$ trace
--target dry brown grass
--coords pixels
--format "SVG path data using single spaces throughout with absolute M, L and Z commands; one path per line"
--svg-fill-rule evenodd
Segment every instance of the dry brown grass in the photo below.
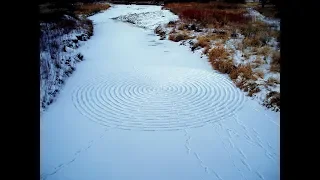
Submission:
M 226 59 L 229 54 L 226 49 L 222 46 L 218 46 L 220 47 L 216 47 L 210 50 L 209 53 L 209 58 L 210 62 L 213 62 L 217 60 Z
M 262 47 L 261 47 L 257 49 L 257 53 L 260 55 L 266 56 L 269 55 L 269 54 L 271 50 L 272 49 L 268 46 L 264 46 Z
M 244 48 L 251 47 L 258 47 L 262 46 L 262 42 L 258 39 L 260 38 L 256 36 L 251 38 L 247 37 L 243 40 L 243 44 Z
M 94 29 L 92 20 L 88 19 L 85 19 L 81 21 L 83 27 L 88 30 L 88 35 L 91 36 L 93 35 L 93 31 Z
M 216 60 L 212 62 L 210 61 L 213 67 L 217 70 L 222 73 L 226 73 L 228 74 L 235 68 L 237 68 L 234 65 L 232 60 L 230 59 L 224 59 L 220 60 Z
M 156 34 L 161 35 L 159 36 L 165 35 L 165 32 L 160 25 L 158 26 L 157 27 L 154 31 Z
M 272 54 L 272 59 L 271 64 L 280 64 L 280 57 L 281 59 L 280 52 L 278 51 L 274 51 Z
M 253 69 L 257 68 L 261 65 L 260 64 L 254 63 L 250 63 L 250 67 Z
M 251 96 L 255 93 L 260 92 L 260 88 L 259 88 L 257 83 L 251 81 L 246 84 L 246 89 L 247 87 L 249 92 L 248 95 Z
M 223 73 L 230 73 L 235 67 L 233 63 L 232 59 L 227 59 L 227 58 L 229 54 L 223 46 L 219 46 L 221 47 L 216 47 L 210 50 L 208 56 L 209 56 L 209 60 L 213 67 L 217 70 Z
M 176 29 L 174 27 L 169 33 L 169 34 L 173 34 L 177 33 Z
M 276 107 L 280 108 L 280 93 L 275 91 L 273 91 L 269 92 L 267 95 L 266 93 L 266 98 L 265 105 L 268 107 Z
M 170 34 L 169 36 L 169 40 L 176 42 L 183 41 L 181 40 L 186 40 L 191 38 L 187 33 L 183 32 L 184 33 L 174 34 Z
M 209 38 L 207 37 L 209 36 L 201 36 L 197 38 L 198 42 L 197 41 L 196 46 L 199 46 L 203 48 L 206 47 L 208 47 L 210 44 L 211 39 Z
M 270 32 L 270 36 L 276 38 L 278 41 L 280 37 L 280 32 L 279 31 L 271 30 Z
M 243 56 L 245 59 L 249 59 L 252 54 L 252 52 L 248 51 L 243 51 Z
M 253 62 L 253 63 L 257 63 L 257 64 L 261 65 L 265 63 L 265 61 L 261 59 L 261 56 L 256 56 L 256 58 Z
M 229 77 L 232 79 L 237 79 L 239 75 L 240 76 L 243 78 L 248 79 L 252 79 L 253 77 L 253 73 L 251 68 L 250 65 L 240 65 L 239 67 L 235 68 L 230 72 Z
M 264 23 L 260 21 L 255 21 L 257 22 L 251 22 L 247 24 L 243 24 L 239 26 L 239 27 L 241 34 L 242 34 L 246 37 L 250 37 L 254 36 L 260 32 L 263 31 L 268 31 L 268 26 Z
M 211 9 L 237 9 L 242 8 L 242 6 L 238 4 L 234 4 L 221 2 L 215 2 L 203 3 L 189 2 L 186 2 L 182 3 L 166 3 L 164 7 L 164 8 L 171 9 L 182 9 L 194 7 L 195 8 L 206 9 L 204 8 Z
M 244 51 L 243 50 L 244 47 L 242 42 L 237 42 L 235 45 L 236 50 Z
M 274 51 L 272 54 L 272 59 L 270 67 L 270 71 L 273 72 L 280 72 L 280 52 L 278 51 Z
M 244 41 L 243 41 L 245 48 L 250 47 L 260 47 L 266 45 L 271 39 L 271 37 L 273 37 L 277 38 L 278 34 L 278 32 L 271 30 L 269 26 L 263 22 L 259 21 L 258 21 L 247 24 L 243 24 L 239 27 L 240 31 L 245 37 Z
M 75 14 L 80 15 L 85 15 L 89 16 L 100 12 L 103 10 L 106 10 L 111 7 L 109 4 L 93 3 L 87 3 L 85 4 L 79 4 L 76 8 Z
M 275 84 L 280 84 L 280 81 L 277 79 L 273 77 L 269 77 L 266 83 L 267 83 L 267 85 L 273 86 Z
M 245 92 L 248 92 L 248 96 L 252 96 L 253 94 L 261 91 L 261 89 L 259 88 L 257 83 L 253 82 L 250 80 L 242 79 L 242 80 L 236 83 L 236 86 L 241 89 Z
M 247 2 L 241 6 L 247 7 L 251 7 L 251 8 L 255 7 L 259 5 L 259 2 Z
M 215 27 L 221 27 L 230 23 L 246 23 L 250 18 L 243 16 L 246 12 L 245 8 L 239 5 L 235 4 L 219 2 L 200 3 L 194 2 L 189 2 L 185 3 L 169 3 L 165 4 L 164 9 L 168 9 L 179 16 L 183 21 L 187 22 L 191 22 L 195 21 L 205 27 L 209 25 L 213 25 Z
M 258 52 L 259 47 L 251 47 L 251 51 L 255 53 Z
M 259 32 L 256 36 L 259 40 L 261 42 L 262 46 L 267 45 L 267 44 L 271 39 L 270 31 L 263 31 Z
M 271 64 L 270 69 L 271 72 L 280 72 L 280 65 L 275 64 Z
M 186 25 L 186 24 L 183 23 L 178 26 L 178 30 L 182 30 L 185 29 Z
M 255 75 L 258 77 L 263 79 L 264 77 L 264 72 L 261 70 L 257 70 L 254 72 L 254 76 Z
M 252 97 L 253 95 L 254 94 L 259 92 L 262 90 L 258 87 L 253 88 L 255 89 L 250 89 L 248 95 L 248 96 Z
M 221 41 L 216 41 L 214 44 L 215 46 L 220 47 L 224 45 Z

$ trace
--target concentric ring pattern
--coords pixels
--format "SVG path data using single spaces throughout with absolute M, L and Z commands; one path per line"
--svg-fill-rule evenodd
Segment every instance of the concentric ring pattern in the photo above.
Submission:
M 129 130 L 144 130 L 149 131 L 172 130 L 179 130 L 192 127 L 199 127 L 208 122 L 215 122 L 224 118 L 230 115 L 242 107 L 245 97 L 242 92 L 232 84 L 229 80 L 218 74 L 206 71 L 188 68 L 149 68 L 139 69 L 132 71 L 127 71 L 112 73 L 94 78 L 76 88 L 72 97 L 75 107 L 85 116 L 90 119 L 103 125 Z

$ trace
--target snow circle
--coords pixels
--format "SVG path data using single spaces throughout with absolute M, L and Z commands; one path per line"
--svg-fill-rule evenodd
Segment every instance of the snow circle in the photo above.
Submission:
M 165 130 L 181 130 L 193 127 L 200 127 L 209 122 L 216 122 L 229 116 L 241 108 L 246 98 L 241 91 L 233 85 L 231 81 L 219 74 L 206 71 L 188 68 L 154 68 L 137 69 L 134 71 L 127 71 L 112 73 L 94 78 L 79 86 L 75 89 L 72 97 L 75 107 L 79 110 L 81 114 L 94 121 L 103 125 L 128 130 L 158 131 Z

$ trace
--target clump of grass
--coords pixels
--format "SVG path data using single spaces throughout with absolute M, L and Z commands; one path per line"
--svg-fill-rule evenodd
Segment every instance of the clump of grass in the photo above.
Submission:
M 224 45 L 221 41 L 216 41 L 214 44 L 215 46 L 220 47 Z
M 270 71 L 275 72 L 280 72 L 280 52 L 276 51 L 272 53 L 272 59 L 270 69 Z
M 253 77 L 253 73 L 251 68 L 250 65 L 240 65 L 239 67 L 235 68 L 230 72 L 229 77 L 232 79 L 237 79 L 239 75 L 240 76 L 245 79 L 252 79 Z
M 94 29 L 92 20 L 88 19 L 85 19 L 80 21 L 82 27 L 88 31 L 88 33 L 89 37 L 93 35 L 93 33 Z
M 249 59 L 252 54 L 250 51 L 245 51 L 243 52 L 243 56 L 245 59 Z
M 183 41 L 181 40 L 186 40 L 191 38 L 188 34 L 183 32 L 184 33 L 174 34 L 170 34 L 169 36 L 169 40 L 176 42 Z
M 252 23 L 248 23 L 250 24 L 243 25 L 240 27 L 240 31 L 242 35 L 243 34 L 246 37 L 252 37 L 260 31 L 260 28 Z
M 244 42 L 243 42 L 245 47 L 260 47 L 266 45 L 270 40 L 272 36 L 271 35 L 272 33 L 275 34 L 275 32 L 270 30 L 269 26 L 263 22 L 259 21 L 258 21 L 247 24 L 242 24 L 240 27 L 240 31 L 245 37 Z
M 248 96 L 252 97 L 253 95 L 254 94 L 259 92 L 262 90 L 257 86 L 254 88 L 249 90 Z
M 250 97 L 254 94 L 261 91 L 261 89 L 260 89 L 258 84 L 251 80 L 245 79 L 241 79 L 241 80 L 236 82 L 236 86 L 245 92 L 248 92 L 248 96 L 250 96 Z
M 178 30 L 184 30 L 186 28 L 186 24 L 183 23 L 178 26 Z
M 266 95 L 266 99 L 264 103 L 267 107 L 276 107 L 280 108 L 280 93 L 275 91 L 272 91 L 267 94 Z
M 227 73 L 229 74 L 235 67 L 233 63 L 232 59 L 227 59 L 227 58 L 229 54 L 224 47 L 220 46 L 221 47 L 216 47 L 210 50 L 209 53 L 209 60 L 212 65 L 214 68 L 215 69 L 222 73 Z
M 250 63 L 250 67 L 254 69 L 260 66 L 259 64 L 255 63 Z
M 252 37 L 248 38 L 250 37 L 245 37 L 243 41 L 243 44 L 244 48 L 251 47 L 258 47 L 262 46 L 262 42 L 260 41 L 259 37 L 255 36 L 256 37 Z
M 270 67 L 270 71 L 273 72 L 280 72 L 280 65 L 278 65 L 272 64 Z
M 161 36 L 165 35 L 165 32 L 161 26 L 159 24 L 159 27 L 158 25 L 154 31 L 155 33 Z
M 267 84 L 271 86 L 275 84 L 280 84 L 280 81 L 277 79 L 273 77 L 269 77 L 267 81 Z
M 237 42 L 235 45 L 236 50 L 238 50 L 243 51 L 244 47 L 243 43 L 241 42 Z
M 267 43 L 271 40 L 271 36 L 270 36 L 269 32 L 265 31 L 262 31 L 260 32 L 255 36 L 259 39 L 260 43 L 261 41 L 262 46 L 267 45 Z
M 235 68 L 237 68 L 234 65 L 232 60 L 230 59 L 222 59 L 224 60 L 218 59 L 220 60 L 216 60 L 212 62 L 210 61 L 214 68 L 220 72 L 222 73 L 226 73 L 228 74 Z
M 222 73 L 230 73 L 235 67 L 233 63 L 232 59 L 227 59 L 227 58 L 229 54 L 223 46 L 219 46 L 221 47 L 216 47 L 210 50 L 208 56 L 209 56 L 209 60 L 213 67 L 217 70 Z
M 269 46 L 264 46 L 262 47 L 261 47 L 257 49 L 257 53 L 260 55 L 266 56 L 270 53 L 271 49 Z
M 217 60 L 226 59 L 229 54 L 228 53 L 224 47 L 222 46 L 218 47 L 216 47 L 210 50 L 209 53 L 209 58 L 210 62 L 213 62 Z
M 210 44 L 210 39 L 206 36 L 201 36 L 197 38 L 198 42 L 193 45 L 193 47 L 194 49 L 198 47 L 199 46 L 203 48 L 208 47 Z
M 252 62 L 260 65 L 261 65 L 265 63 L 265 61 L 261 59 L 261 56 L 256 56 L 255 60 Z
M 264 77 L 264 72 L 261 70 L 257 70 L 254 72 L 254 76 L 255 75 L 258 77 L 263 79 Z
M 271 64 L 280 64 L 280 52 L 278 51 L 274 51 L 272 54 L 272 59 Z
M 279 41 L 280 36 L 280 32 L 275 30 L 271 30 L 270 32 L 270 36 L 275 38 Z

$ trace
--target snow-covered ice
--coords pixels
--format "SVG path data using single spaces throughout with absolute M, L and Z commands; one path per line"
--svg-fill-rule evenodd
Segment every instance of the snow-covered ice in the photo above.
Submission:
M 133 179 L 146 180 L 200 180 L 233 180 L 237 179 L 256 180 L 274 180 L 280 178 L 279 153 L 280 118 L 279 113 L 268 110 L 246 96 L 225 76 L 215 72 L 205 58 L 200 58 L 199 54 L 193 53 L 186 47 L 167 40 L 162 41 L 154 34 L 152 29 L 143 29 L 131 24 L 110 19 L 116 17 L 141 12 L 145 13 L 159 11 L 161 6 L 114 5 L 105 12 L 90 17 L 94 22 L 94 36 L 78 49 L 87 60 L 77 64 L 77 69 L 67 81 L 58 98 L 41 116 L 41 178 L 48 180 L 100 180 L 104 179 L 121 180 Z M 163 19 L 154 19 L 154 22 L 146 21 L 149 25 L 163 23 Z M 169 11 L 165 15 L 172 16 Z

